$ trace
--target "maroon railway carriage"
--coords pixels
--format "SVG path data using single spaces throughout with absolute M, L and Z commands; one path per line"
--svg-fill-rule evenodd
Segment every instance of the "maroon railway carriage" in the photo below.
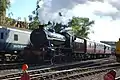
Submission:
M 95 53 L 95 42 L 88 40 L 86 40 L 87 47 L 85 48 L 87 49 L 86 52 L 86 53 L 93 54 Z
M 105 50 L 104 49 L 104 44 L 97 42 L 96 41 L 95 46 L 96 46 L 95 53 L 100 54 L 104 54 Z
M 86 39 L 75 38 L 77 39 L 74 41 L 74 45 L 73 50 L 74 50 L 74 54 L 78 56 L 76 57 L 81 56 L 78 58 L 86 59 L 87 58 L 91 59 L 96 58 L 105 57 L 111 55 L 111 46 L 109 46 L 109 45 L 98 42 L 93 41 Z
M 84 39 L 76 38 L 76 39 L 73 44 L 73 47 L 74 53 L 85 53 L 86 52 L 85 47 L 86 47 L 85 42 L 85 40 Z

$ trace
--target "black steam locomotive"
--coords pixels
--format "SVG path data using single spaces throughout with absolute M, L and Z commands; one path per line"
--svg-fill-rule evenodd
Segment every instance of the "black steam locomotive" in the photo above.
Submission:
M 40 63 L 45 61 L 58 62 L 63 62 L 79 60 L 95 59 L 98 58 L 107 57 L 111 55 L 111 47 L 108 45 L 101 43 L 88 40 L 87 39 L 77 38 L 69 32 L 65 30 L 63 30 L 59 33 L 56 33 L 52 30 L 46 30 L 45 31 L 44 26 L 41 25 L 38 29 L 33 30 L 30 36 L 30 44 L 26 47 L 24 48 L 23 53 L 23 57 L 25 61 L 25 62 L 32 63 Z

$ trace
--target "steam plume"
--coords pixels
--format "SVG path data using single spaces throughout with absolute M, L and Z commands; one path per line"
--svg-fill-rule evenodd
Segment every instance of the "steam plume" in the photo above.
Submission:
M 117 9 L 118 10 L 120 10 L 120 6 L 118 5 L 120 5 L 118 1 L 118 0 L 115 1 L 111 0 L 42 0 L 38 1 L 40 8 L 38 10 L 39 21 L 42 23 L 48 23 L 48 21 L 52 21 L 56 22 L 61 23 L 61 22 L 65 24 L 70 20 L 68 19 L 70 19 L 75 15 L 72 13 L 72 9 L 73 10 L 75 6 L 85 4 L 91 2 L 97 2 L 106 3 L 106 2 L 112 6 L 113 7 Z M 109 13 L 105 13 L 101 11 L 96 11 L 98 10 L 94 11 L 94 14 L 99 15 L 105 16 L 109 16 L 113 17 L 120 16 L 119 14 L 120 13 L 116 11 L 116 12 Z M 60 12 L 61 14 L 61 15 L 59 14 Z

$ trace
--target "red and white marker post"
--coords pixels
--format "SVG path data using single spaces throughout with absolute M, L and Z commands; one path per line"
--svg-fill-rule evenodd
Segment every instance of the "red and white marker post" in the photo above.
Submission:
M 21 80 L 30 80 L 30 77 L 28 73 L 27 74 L 28 65 L 26 64 L 25 63 L 22 67 L 23 75 L 21 76 Z
M 115 70 L 111 70 L 111 71 L 106 74 L 105 73 L 104 80 L 115 80 L 116 75 L 116 71 Z

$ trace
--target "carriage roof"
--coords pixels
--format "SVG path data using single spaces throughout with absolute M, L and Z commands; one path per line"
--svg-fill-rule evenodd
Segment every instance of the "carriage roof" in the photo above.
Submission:
M 0 26 L 0 28 L 11 30 L 20 32 L 31 33 L 32 30 L 25 29 L 21 28 L 11 27 Z

